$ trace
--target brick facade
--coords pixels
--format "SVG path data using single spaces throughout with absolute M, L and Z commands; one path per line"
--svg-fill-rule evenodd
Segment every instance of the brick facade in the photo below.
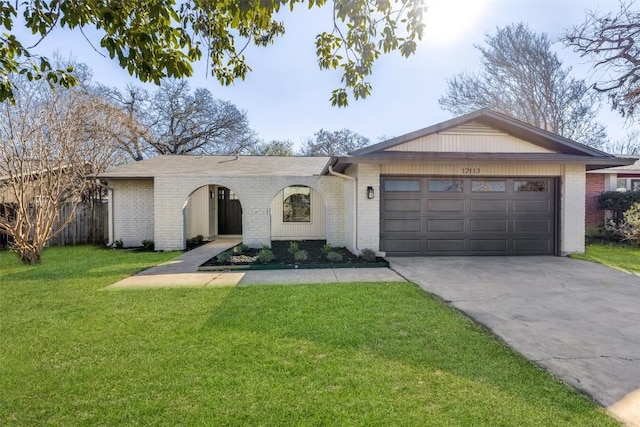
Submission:
M 125 247 L 134 247 L 141 246 L 142 240 L 154 238 L 154 180 L 147 179 L 145 180 L 115 180 L 110 182 L 113 198 L 112 202 L 113 216 L 113 240 L 121 240 Z
M 601 193 L 605 191 L 605 174 L 597 174 L 591 173 L 586 175 L 586 187 L 585 210 L 585 225 L 587 229 L 592 228 L 598 228 L 604 226 L 604 215 L 603 211 L 597 209 L 597 198 Z
M 241 203 L 243 212 L 242 222 L 244 243 L 252 247 L 259 247 L 263 244 L 269 245 L 271 240 L 271 224 L 270 205 L 277 194 L 284 188 L 291 185 L 304 185 L 314 188 L 322 197 L 326 206 L 326 238 L 328 243 L 335 246 L 345 246 L 344 179 L 331 176 L 275 176 L 271 177 L 257 176 L 200 176 L 160 175 L 151 180 L 112 180 L 111 185 L 114 190 L 113 202 L 114 208 L 115 239 L 122 239 L 125 246 L 140 246 L 143 239 L 153 239 L 157 250 L 179 250 L 185 248 L 187 224 L 186 206 L 190 195 L 203 186 L 216 185 L 227 187 L 237 195 Z

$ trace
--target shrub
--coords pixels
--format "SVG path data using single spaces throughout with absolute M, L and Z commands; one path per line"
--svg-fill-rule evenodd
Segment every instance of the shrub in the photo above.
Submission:
M 217 261 L 223 264 L 226 264 L 230 262 L 232 257 L 232 255 L 230 252 L 226 251 L 217 255 Z
M 617 226 L 623 219 L 624 213 L 629 210 L 634 203 L 640 203 L 640 191 L 621 192 L 615 191 L 609 191 L 600 194 L 597 199 L 598 209 L 603 210 L 607 210 L 612 212 L 612 219 Z
M 374 251 L 372 249 L 366 248 L 361 251 L 361 256 L 365 261 L 370 262 L 374 262 L 376 259 L 376 255 Z
M 322 248 L 321 250 L 322 254 L 326 256 L 329 253 L 333 250 L 333 248 L 331 244 L 325 244 Z
M 241 244 L 236 246 L 233 249 L 233 253 L 237 255 L 243 254 L 245 252 L 250 248 L 248 246 L 244 244 Z
M 146 239 L 141 242 L 142 244 L 143 249 L 146 251 L 154 251 L 154 241 L 149 239 Z
M 295 261 L 300 262 L 305 261 L 308 259 L 308 255 L 307 251 L 303 250 L 299 250 L 293 254 Z
M 268 263 L 272 261 L 275 257 L 273 253 L 269 247 L 265 245 L 264 244 L 258 253 L 257 256 L 258 261 L 262 263 Z
M 326 254 L 326 258 L 331 262 L 341 262 L 343 261 L 343 257 L 342 254 L 339 253 L 334 251 L 330 251 L 330 252 Z
M 612 221 L 608 229 L 618 235 L 623 241 L 627 241 L 636 246 L 640 246 L 640 203 L 634 203 L 628 210 L 623 213 L 622 219 L 617 225 Z
M 294 241 L 291 241 L 289 245 L 288 251 L 290 254 L 295 256 L 295 254 L 299 251 L 300 251 L 299 247 L 298 242 Z

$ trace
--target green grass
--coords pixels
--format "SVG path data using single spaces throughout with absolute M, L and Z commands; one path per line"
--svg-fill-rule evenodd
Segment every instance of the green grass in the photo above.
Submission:
M 107 291 L 102 288 L 128 274 L 166 259 L 170 254 L 139 253 L 78 247 L 47 249 L 41 266 L 31 267 L 18 264 L 14 254 L 0 253 L 0 425 L 121 425 L 346 426 L 500 425 L 537 426 L 602 426 L 618 424 L 588 400 L 534 366 L 468 320 L 408 283 L 308 285 L 205 289 L 170 289 Z
M 575 254 L 571 256 L 573 258 L 596 262 L 609 266 L 629 271 L 640 273 L 640 249 L 629 245 L 609 244 L 594 244 L 586 245 L 586 252 L 583 254 Z

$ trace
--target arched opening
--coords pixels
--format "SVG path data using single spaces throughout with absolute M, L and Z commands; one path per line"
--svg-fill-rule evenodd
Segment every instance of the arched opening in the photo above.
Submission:
M 216 236 L 229 235 L 242 235 L 242 205 L 236 193 L 224 186 L 215 184 L 200 187 L 191 193 L 184 208 L 185 236 L 187 240 L 201 235 L 206 240 L 213 240 Z
M 271 221 L 271 240 L 307 240 L 326 239 L 326 226 L 327 222 L 325 202 L 321 194 L 313 188 L 305 185 L 292 185 L 284 188 L 276 194 L 270 205 Z

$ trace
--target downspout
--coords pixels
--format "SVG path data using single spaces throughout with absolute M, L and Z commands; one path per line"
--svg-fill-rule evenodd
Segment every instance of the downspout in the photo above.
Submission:
M 105 184 L 100 181 L 100 179 L 96 179 L 95 181 L 97 185 L 103 188 L 107 189 L 108 195 L 108 239 L 107 246 L 110 247 L 114 244 L 114 228 L 113 224 L 114 218 L 113 212 L 114 206 L 114 198 L 113 200 L 114 189 Z
M 331 175 L 335 176 L 352 181 L 353 185 L 353 234 L 352 239 L 353 237 L 354 250 L 359 253 L 357 235 L 358 237 L 357 227 L 357 223 L 358 213 L 357 209 L 358 205 L 357 201 L 358 197 L 357 190 L 357 182 L 356 178 L 334 171 L 332 166 L 330 164 L 328 167 L 328 171 Z

